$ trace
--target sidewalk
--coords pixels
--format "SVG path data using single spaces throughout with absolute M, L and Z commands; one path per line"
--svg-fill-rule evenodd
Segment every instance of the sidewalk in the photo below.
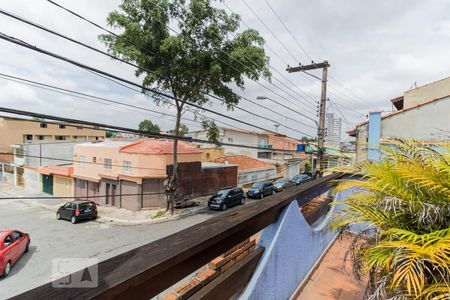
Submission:
M 97 221 L 105 223 L 109 222 L 121 225 L 130 225 L 153 224 L 175 220 L 195 214 L 207 210 L 207 200 L 210 196 L 205 196 L 194 199 L 200 205 L 187 208 L 179 209 L 175 209 L 173 216 L 167 215 L 163 215 L 165 209 L 156 209 L 152 210 L 144 209 L 136 212 L 120 208 L 103 206 L 98 206 L 98 216 Z M 0 198 L 17 197 L 17 201 L 36 207 L 39 207 L 56 212 L 59 207 L 72 199 L 61 199 L 45 193 L 32 191 L 0 182 Z M 46 199 L 29 199 L 35 197 L 51 197 Z
M 312 274 L 310 278 L 301 291 L 296 291 L 296 295 L 291 299 L 306 300 L 362 300 L 366 289 L 367 279 L 358 282 L 353 276 L 351 270 L 351 262 L 347 261 L 344 268 L 343 262 L 345 254 L 350 244 L 351 240 L 348 236 L 336 240 Z

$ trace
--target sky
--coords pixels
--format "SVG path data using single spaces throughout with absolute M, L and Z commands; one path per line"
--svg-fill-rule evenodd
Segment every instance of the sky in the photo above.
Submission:
M 343 119 L 343 132 L 366 117 L 368 111 L 378 109 L 389 111 L 392 107 L 389 100 L 401 95 L 416 84 L 418 86 L 450 76 L 450 1 L 442 0 L 421 1 L 417 0 L 366 1 L 356 0 L 266 0 L 214 1 L 215 6 L 240 14 L 242 21 L 240 31 L 246 30 L 248 26 L 259 31 L 266 41 L 266 53 L 270 58 L 272 82 L 247 80 L 245 90 L 236 90 L 237 93 L 277 112 L 276 114 L 242 99 L 239 106 L 255 113 L 261 117 L 252 116 L 240 110 L 228 111 L 217 101 L 213 101 L 206 107 L 265 129 L 275 130 L 275 122 L 282 125 L 276 130 L 295 138 L 315 135 L 316 103 L 320 98 L 320 81 L 303 73 L 286 73 L 286 67 L 326 60 L 330 63 L 329 74 L 327 111 Z M 0 106 L 127 127 L 136 128 L 141 120 L 150 119 L 165 131 L 174 128 L 174 108 L 157 106 L 151 98 L 71 65 L 4 41 L 0 39 L 0 73 L 21 77 L 145 108 L 154 112 L 106 105 L 25 85 L 0 78 Z M 143 78 L 136 78 L 131 67 L 0 14 L 0 32 L 19 38 L 31 44 L 138 83 Z M 104 50 L 104 46 L 97 38 L 102 31 L 43 0 L 2 1 L 0 8 L 50 28 L 82 42 Z M 58 3 L 105 27 L 107 14 L 118 7 L 120 0 L 54 0 Z M 233 126 L 256 131 L 261 130 L 205 112 L 206 115 L 228 123 L 219 125 L 227 127 Z M 184 122 L 191 131 L 201 129 L 191 113 L 186 113 Z M 258 95 L 274 100 L 255 100 Z M 283 23 L 274 14 L 267 2 L 279 16 Z M 319 70 L 312 75 L 322 76 Z

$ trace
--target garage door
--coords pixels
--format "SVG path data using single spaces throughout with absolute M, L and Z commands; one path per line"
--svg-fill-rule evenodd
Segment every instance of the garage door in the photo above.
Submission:
M 296 175 L 299 173 L 299 163 L 294 163 L 296 164 L 289 164 L 288 167 L 287 177 L 291 179 Z
M 33 191 L 39 191 L 39 177 L 40 175 L 34 171 L 25 169 L 25 188 L 26 188 Z
M 51 175 L 42 175 L 43 185 L 43 192 L 53 195 L 53 176 Z

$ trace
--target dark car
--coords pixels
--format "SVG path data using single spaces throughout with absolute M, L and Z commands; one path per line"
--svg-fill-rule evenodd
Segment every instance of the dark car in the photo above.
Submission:
M 280 192 L 285 190 L 289 187 L 293 185 L 293 182 L 285 178 L 279 178 L 281 179 L 277 179 L 274 184 L 274 189 L 276 192 Z
M 292 180 L 296 185 L 300 185 L 301 184 L 313 180 L 311 179 L 313 178 L 306 174 L 301 174 L 294 176 Z
M 80 220 L 85 220 L 89 219 L 93 220 L 97 218 L 97 211 L 96 204 L 91 201 L 87 201 L 78 200 L 69 202 L 60 207 L 57 212 L 56 216 L 57 220 L 62 219 L 70 220 L 74 224 Z
M 250 198 L 263 198 L 266 196 L 273 195 L 274 193 L 274 188 L 273 183 L 269 182 L 257 182 L 252 185 L 248 190 L 247 195 Z
M 213 209 L 225 210 L 230 207 L 241 204 L 245 204 L 245 196 L 243 190 L 240 188 L 235 188 L 227 187 L 229 188 L 224 188 L 220 190 L 211 197 L 208 201 L 208 208 Z

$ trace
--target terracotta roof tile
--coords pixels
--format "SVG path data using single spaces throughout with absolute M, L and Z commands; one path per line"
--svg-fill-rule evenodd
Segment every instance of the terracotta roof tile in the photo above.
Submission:
M 226 163 L 230 164 L 237 165 L 239 166 L 239 170 L 248 170 L 253 169 L 266 168 L 273 167 L 273 164 L 261 161 L 247 156 L 241 155 L 233 155 L 229 156 L 226 156 L 215 159 L 214 162 L 219 163 Z
M 14 161 L 14 156 L 11 154 L 0 154 L 0 161 L 5 162 L 10 162 Z
M 124 146 L 120 148 L 120 152 L 134 154 L 158 154 L 162 155 L 167 154 L 173 154 L 173 140 L 142 140 L 137 142 Z M 201 153 L 201 150 L 196 147 L 184 142 L 179 141 L 177 147 L 177 152 L 180 154 L 188 154 Z

